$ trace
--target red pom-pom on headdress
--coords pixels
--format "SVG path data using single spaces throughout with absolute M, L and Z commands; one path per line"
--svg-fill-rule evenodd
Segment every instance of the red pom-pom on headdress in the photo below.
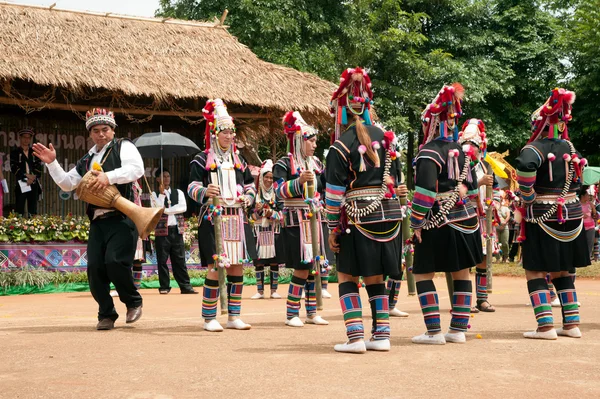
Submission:
M 543 130 L 548 127 L 548 138 L 561 138 L 569 141 L 567 124 L 571 121 L 572 117 L 571 113 L 572 109 L 572 105 L 575 100 L 575 93 L 561 88 L 555 88 L 550 94 L 550 96 L 542 106 L 533 113 L 532 118 L 532 128 L 533 132 L 528 142 L 529 143 L 539 138 Z

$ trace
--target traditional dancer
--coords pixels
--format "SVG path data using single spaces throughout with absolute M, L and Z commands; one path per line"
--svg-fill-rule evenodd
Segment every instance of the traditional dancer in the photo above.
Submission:
M 486 231 L 486 215 L 485 211 L 486 207 L 491 205 L 486 197 L 486 187 L 497 187 L 491 165 L 484 159 L 487 151 L 487 141 L 484 122 L 478 119 L 470 119 L 463 124 L 459 137 L 458 143 L 462 146 L 463 151 L 474 165 L 473 168 L 477 177 L 478 195 L 475 199 L 475 205 L 479 218 L 479 226 L 482 237 L 483 260 L 480 264 L 476 265 L 476 295 L 477 299 L 476 306 L 471 309 L 472 313 L 485 312 L 495 312 L 495 308 L 488 302 L 487 281 L 487 268 L 486 257 L 488 252 L 492 257 L 492 249 L 488 250 L 485 245 L 486 243 L 485 239 L 488 234 L 494 234 Z
M 257 284 L 257 293 L 250 299 L 264 299 L 264 287 L 265 267 L 269 266 L 270 276 L 271 299 L 282 299 L 277 292 L 278 285 L 279 263 L 284 262 L 285 245 L 281 230 L 283 218 L 282 205 L 277 199 L 273 187 L 273 163 L 270 159 L 263 162 L 259 174 L 259 181 L 254 211 L 252 215 L 254 222 L 254 235 L 256 239 L 256 245 L 257 257 L 254 261 Z
M 390 347 L 389 299 L 384 282 L 384 275 L 397 276 L 402 245 L 401 228 L 401 206 L 395 191 L 401 179 L 400 164 L 396 151 L 396 139 L 393 133 L 371 125 L 370 111 L 373 97 L 370 79 L 362 68 L 350 68 L 343 72 L 340 85 L 333 95 L 332 107 L 336 115 L 336 126 L 331 147 L 326 159 L 326 201 L 330 232 L 329 243 L 332 250 L 337 253 L 337 268 L 339 283 L 339 295 L 348 339 L 346 343 L 335 345 L 334 350 L 341 352 L 363 353 L 367 350 L 388 351 Z M 361 301 L 358 286 L 359 276 L 363 276 L 369 298 L 373 322 L 371 339 L 365 342 Z M 354 116 L 351 120 L 347 116 L 348 111 Z M 345 128 L 345 132 L 338 134 Z
M 118 317 L 110 291 L 110 282 L 114 284 L 120 299 L 127 307 L 126 323 L 133 323 L 142 316 L 142 298 L 135 286 L 132 274 L 132 265 L 138 237 L 138 233 L 133 221 L 115 209 L 103 209 L 88 203 L 87 214 L 90 220 L 90 229 L 87 247 L 88 260 L 87 271 L 91 294 L 99 305 L 97 330 L 112 330 Z M 69 172 L 65 172 L 56 159 L 56 151 L 51 143 L 48 148 L 39 142 L 33 145 L 33 153 L 47 165 L 49 173 L 57 185 L 64 191 L 71 191 L 77 188 L 83 177 L 90 169 L 96 178 L 88 188 L 93 191 L 101 191 L 114 184 L 124 198 L 134 200 L 132 184 L 144 174 L 143 160 L 134 144 L 129 139 L 114 139 L 116 124 L 113 113 L 104 109 L 94 109 L 86 113 L 86 127 L 95 145 L 77 163 Z M 100 164 L 101 170 L 91 168 L 96 164 Z
M 472 285 L 469 275 L 469 268 L 482 263 L 482 245 L 476 209 L 468 199 L 477 196 L 477 177 L 458 142 L 458 119 L 461 115 L 461 100 L 465 91 L 459 83 L 451 86 L 444 86 L 422 115 L 423 123 L 424 143 L 416 157 L 416 191 L 412 203 L 411 226 L 414 231 L 415 252 L 413 269 L 417 291 L 427 330 L 424 334 L 413 337 L 412 342 L 419 344 L 444 344 L 448 342 L 464 343 L 469 322 L 472 292 Z M 450 272 L 453 278 L 452 317 L 448 334 L 442 335 L 441 330 L 438 295 L 433 280 L 435 272 Z
M 228 321 L 225 328 L 244 330 L 250 329 L 251 325 L 244 323 L 240 318 L 243 283 L 243 264 L 254 258 L 255 247 L 247 245 L 246 238 L 251 232 L 246 220 L 244 208 L 252 206 L 255 195 L 254 180 L 245 161 L 238 152 L 234 143 L 235 127 L 233 121 L 221 99 L 208 100 L 203 110 L 206 121 L 206 131 L 205 136 L 206 150 L 195 156 L 191 163 L 190 182 L 188 186 L 188 195 L 201 205 L 200 224 L 198 228 L 200 257 L 202 265 L 208 267 L 208 271 L 203 290 L 202 315 L 205 321 L 203 329 L 213 332 L 221 332 L 223 328 L 216 318 L 219 293 L 218 273 L 216 267 L 227 267 Z M 213 218 L 216 214 L 221 215 L 222 231 L 223 253 L 216 253 L 216 245 Z M 211 200 L 214 196 L 220 198 L 220 207 L 214 207 Z
M 581 185 L 582 171 L 587 162 L 580 155 L 569 140 L 567 124 L 571 119 L 572 104 L 576 94 L 561 88 L 555 88 L 548 99 L 532 116 L 532 135 L 516 160 L 517 176 L 525 207 L 518 210 L 522 218 L 520 240 L 522 244 L 523 266 L 526 271 L 527 285 L 538 326 L 536 330 L 524 333 L 524 337 L 538 339 L 557 339 L 557 335 L 577 338 L 581 337 L 579 311 L 574 282 L 569 272 L 574 274 L 575 268 L 591 265 L 585 236 L 582 209 L 577 193 Z M 562 307 L 563 327 L 555 331 L 548 286 L 545 275 L 550 274 Z
M 305 322 L 309 324 L 326 325 L 330 323 L 317 314 L 316 291 L 314 273 L 326 262 L 320 214 L 320 192 L 324 192 L 319 176 L 323 173 L 324 167 L 317 157 L 313 155 L 316 148 L 317 131 L 306 123 L 298 112 L 289 111 L 283 118 L 284 131 L 288 138 L 289 154 L 278 160 L 273 169 L 273 174 L 276 184 L 276 192 L 278 200 L 283 201 L 285 225 L 284 229 L 286 250 L 285 251 L 286 267 L 294 269 L 288 293 L 286 326 L 301 327 L 305 325 L 299 317 L 300 302 L 304 288 L 306 292 L 305 301 L 307 316 Z M 321 251 L 318 259 L 313 255 L 310 213 L 315 213 L 317 217 L 318 238 Z M 313 182 L 315 189 L 313 199 L 307 197 L 307 182 Z

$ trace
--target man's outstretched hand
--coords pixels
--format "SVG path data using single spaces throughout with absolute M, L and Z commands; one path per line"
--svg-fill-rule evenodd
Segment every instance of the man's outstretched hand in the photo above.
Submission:
M 49 148 L 40 143 L 36 143 L 32 145 L 34 155 L 40 159 L 43 162 L 47 164 L 52 163 L 56 158 L 56 152 L 52 144 L 49 144 Z

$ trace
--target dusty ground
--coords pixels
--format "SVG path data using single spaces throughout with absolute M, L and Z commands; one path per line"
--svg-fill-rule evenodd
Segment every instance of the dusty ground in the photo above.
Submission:
M 341 354 L 333 352 L 333 345 L 345 340 L 342 316 L 336 299 L 326 300 L 323 314 L 332 324 L 323 327 L 309 326 L 299 329 L 284 327 L 285 300 L 243 301 L 244 320 L 254 325 L 251 331 L 203 332 L 200 316 L 201 296 L 178 295 L 174 290 L 166 297 L 153 290 L 144 290 L 144 318 L 129 327 L 124 324 L 124 306 L 119 303 L 120 318 L 114 331 L 95 332 L 95 304 L 89 293 L 79 293 L 0 297 L 0 398 L 236 398 L 348 398 L 465 397 L 470 398 L 555 397 L 600 398 L 600 281 L 578 280 L 582 319 L 583 339 L 561 338 L 557 341 L 530 341 L 522 338 L 522 332 L 535 326 L 534 320 L 523 279 L 495 277 L 496 290 L 490 299 L 498 309 L 495 314 L 480 314 L 471 319 L 472 325 L 466 345 L 450 344 L 439 347 L 413 345 L 409 339 L 424 329 L 416 298 L 407 296 L 403 284 L 399 307 L 411 313 L 409 319 L 392 319 L 392 349 L 391 353 Z M 444 328 L 449 324 L 449 302 L 444 279 L 437 279 Z M 244 299 L 255 293 L 255 287 L 245 287 Z M 554 308 L 555 320 L 560 321 L 559 309 Z M 370 325 L 370 318 L 365 310 L 365 324 Z M 279 293 L 284 294 L 288 286 L 282 286 Z M 363 289 L 363 303 L 369 303 Z M 333 294 L 338 288 L 333 284 L 330 290 Z

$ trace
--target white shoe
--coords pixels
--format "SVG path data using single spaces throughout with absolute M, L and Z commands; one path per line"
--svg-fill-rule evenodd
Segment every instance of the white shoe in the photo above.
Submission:
M 556 332 L 558 336 L 562 336 L 574 338 L 581 338 L 582 334 L 579 328 L 580 327 L 574 327 L 576 328 L 566 330 L 563 328 L 557 328 Z
M 446 342 L 459 343 L 465 343 L 466 341 L 466 337 L 464 332 L 451 333 L 449 332 L 444 335 Z
M 258 292 L 252 296 L 251 297 L 250 299 L 264 299 L 264 294 L 262 294 Z
M 329 299 L 333 296 L 326 290 L 322 290 L 321 292 L 322 298 Z
M 389 311 L 389 316 L 392 317 L 408 317 L 409 315 L 409 314 L 398 309 L 394 307 L 394 308 Z
M 237 318 L 233 320 L 228 320 L 226 327 L 228 329 L 244 330 L 248 330 L 251 329 L 251 325 L 244 322 L 239 318 Z
M 117 291 L 113 290 L 110 291 L 110 296 L 113 297 L 118 297 L 118 295 Z
M 337 344 L 334 346 L 334 350 L 338 352 L 353 353 L 364 353 L 367 351 L 364 340 L 360 340 L 360 341 L 351 342 L 353 343 L 348 342 L 341 344 Z
M 557 332 L 554 328 L 552 329 L 544 332 L 536 331 L 526 332 L 522 335 L 526 338 L 535 339 L 556 340 L 557 338 Z
M 551 301 L 551 306 L 554 307 L 561 307 L 561 305 L 560 301 L 558 297 L 555 297 L 554 300 Z
M 443 345 L 446 343 L 444 335 L 440 333 L 441 334 L 429 335 L 428 333 L 424 333 L 424 334 L 416 336 L 412 338 L 412 342 L 418 344 L 424 344 Z
M 270 296 L 271 299 L 280 299 L 282 298 L 281 295 L 276 292 L 272 292 Z
M 390 340 L 388 339 L 384 339 L 380 340 L 370 340 L 365 342 L 365 346 L 367 350 L 380 351 L 389 351 L 390 349 Z
M 306 324 L 323 325 L 327 325 L 330 323 L 321 317 L 322 316 L 317 315 L 311 318 L 307 318 L 305 321 Z
M 285 324 L 288 326 L 295 327 L 303 327 L 304 325 L 304 324 L 299 317 L 296 316 L 291 319 L 286 320 Z
M 213 319 L 208 322 L 205 322 L 203 327 L 205 331 L 214 332 L 221 332 L 223 331 L 223 327 L 221 325 L 216 319 Z

